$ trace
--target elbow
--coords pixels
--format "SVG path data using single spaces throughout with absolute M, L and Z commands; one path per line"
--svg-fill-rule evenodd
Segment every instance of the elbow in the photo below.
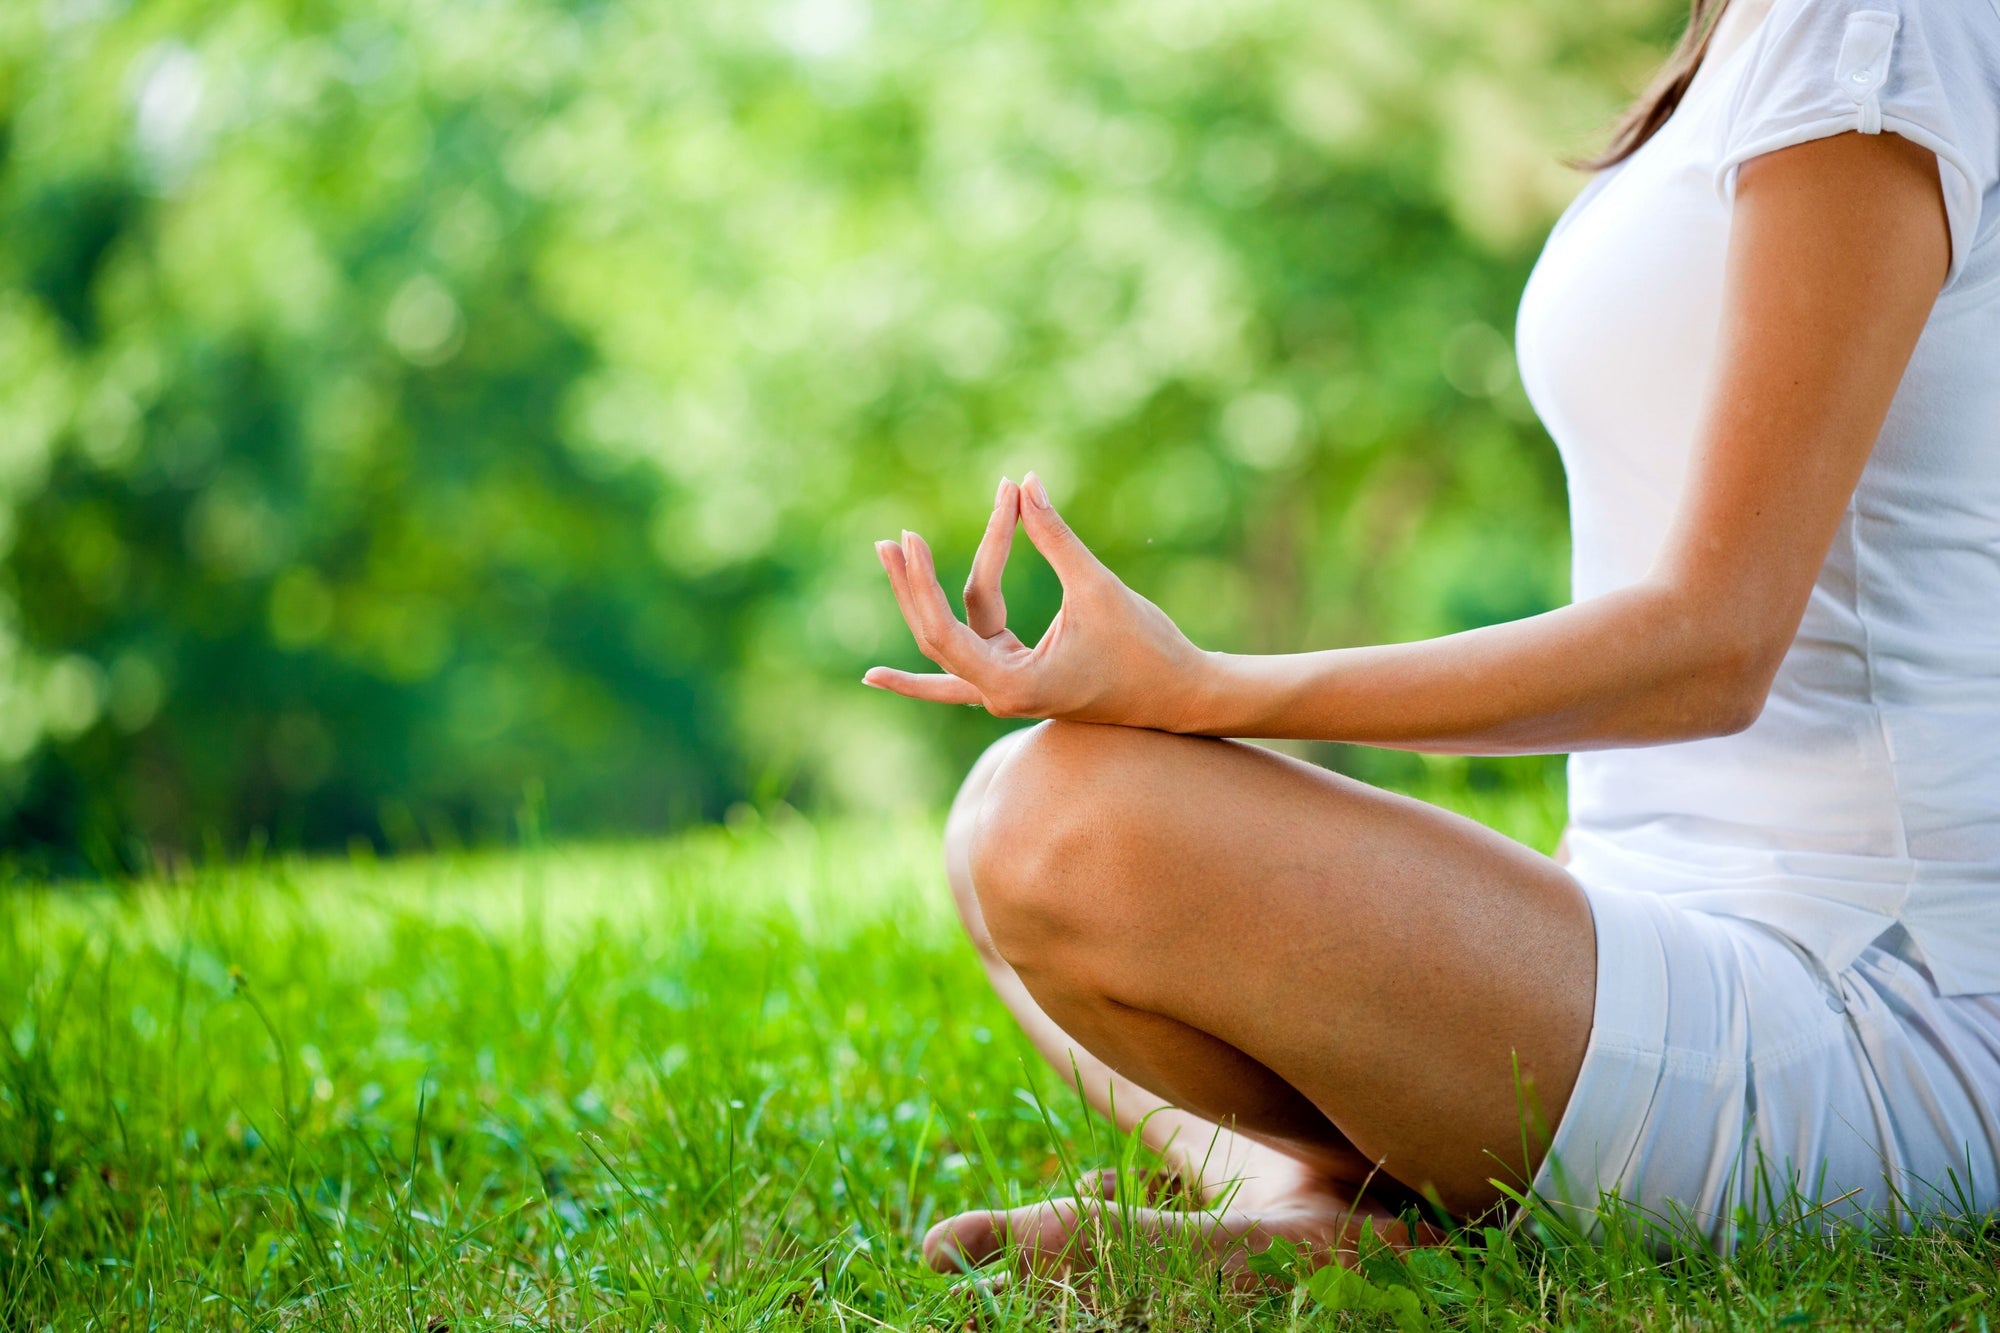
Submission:
M 1782 661 L 1790 649 L 1797 621 L 1781 634 L 1774 628 L 1782 619 L 1747 613 L 1742 598 L 1717 595 L 1713 589 L 1691 588 L 1668 579 L 1653 587 L 1646 606 L 1660 673 L 1654 680 L 1668 692 L 1658 717 L 1667 741 L 1710 739 L 1743 733 L 1759 721 Z
M 1718 738 L 1745 732 L 1758 721 L 1768 700 L 1782 652 L 1774 655 L 1761 645 L 1723 650 L 1704 678 L 1698 693 L 1701 700 L 1690 739 Z
M 1625 651 L 1616 708 L 1607 719 L 1613 725 L 1592 738 L 1599 747 L 1652 746 L 1726 737 L 1750 730 L 1761 718 L 1779 671 L 1795 639 L 1799 620 L 1763 610 L 1766 599 L 1751 597 L 1733 587 L 1665 575 L 1607 596 L 1606 625 L 1625 638 Z
M 1718 692 L 1695 738 L 1700 739 L 1716 738 L 1738 734 L 1747 730 L 1759 719 L 1768 695 L 1768 687 L 1760 690 L 1740 689 Z

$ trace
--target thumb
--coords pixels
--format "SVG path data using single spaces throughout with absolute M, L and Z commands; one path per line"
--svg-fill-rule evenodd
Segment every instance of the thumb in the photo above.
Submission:
M 1061 517 L 1051 504 L 1045 485 L 1036 473 L 1029 471 L 1023 481 L 1021 510 L 1023 525 L 1031 542 L 1044 557 L 1065 586 L 1073 580 L 1098 576 L 1108 571 Z

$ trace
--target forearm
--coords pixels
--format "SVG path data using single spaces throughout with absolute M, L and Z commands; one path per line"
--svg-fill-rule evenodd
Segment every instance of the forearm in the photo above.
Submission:
M 1210 654 L 1206 678 L 1193 689 L 1181 730 L 1197 734 L 1327 740 L 1442 753 L 1491 754 L 1544 753 L 1664 743 L 1736 731 L 1753 719 L 1768 681 L 1763 654 L 1665 588 L 1644 583 L 1530 618 L 1414 643 L 1265 656 Z

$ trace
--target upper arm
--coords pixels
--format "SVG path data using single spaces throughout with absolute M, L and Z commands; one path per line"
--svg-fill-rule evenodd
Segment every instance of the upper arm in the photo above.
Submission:
M 1947 271 L 1951 245 L 1936 156 L 1900 135 L 1846 132 L 1782 148 L 1742 163 L 1736 188 L 1717 352 L 1683 497 L 1654 574 L 1684 607 L 1703 618 L 1754 699 L 1755 712 L 1798 628 L 1807 600 Z

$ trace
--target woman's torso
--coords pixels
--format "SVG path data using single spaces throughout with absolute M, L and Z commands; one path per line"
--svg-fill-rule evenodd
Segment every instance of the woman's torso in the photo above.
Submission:
M 1735 736 L 1571 756 L 1572 869 L 1581 877 L 1688 896 L 1689 904 L 1764 920 L 1794 936 L 1832 967 L 1842 967 L 1897 919 L 1946 990 L 2000 990 L 2000 245 L 1971 246 L 1927 323 L 1758 722 Z M 1567 467 L 1572 519 L 1574 596 L 1579 600 L 1640 580 L 1649 570 L 1680 496 L 1718 338 L 1730 210 L 1714 182 L 1744 81 L 1761 55 L 1754 33 L 1702 70 L 1689 96 L 1640 152 L 1595 176 L 1559 220 L 1522 296 L 1516 338 L 1523 380 Z M 1776 20 L 1814 0 L 1779 0 Z M 2000 15 L 1989 54 L 2000 73 Z

